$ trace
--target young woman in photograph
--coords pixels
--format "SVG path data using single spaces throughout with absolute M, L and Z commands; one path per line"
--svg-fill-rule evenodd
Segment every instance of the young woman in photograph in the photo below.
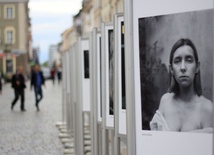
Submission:
M 170 79 L 170 85 L 168 93 L 164 94 L 161 99 L 159 107 L 150 123 L 150 129 L 153 130 L 171 131 L 184 132 L 195 132 L 212 133 L 213 129 L 213 103 L 202 95 L 202 90 L 200 76 L 200 63 L 198 57 L 197 51 L 194 45 L 191 40 L 187 39 L 179 39 L 174 45 L 171 50 L 170 55 L 169 63 Z

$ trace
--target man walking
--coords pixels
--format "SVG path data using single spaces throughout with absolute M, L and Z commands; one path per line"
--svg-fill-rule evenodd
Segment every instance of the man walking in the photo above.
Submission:
M 46 86 L 45 85 L 45 80 L 43 74 L 42 70 L 41 72 L 40 69 L 40 68 L 38 64 L 36 65 L 35 65 L 33 73 L 32 71 L 31 82 L 31 91 L 33 86 L 34 88 L 36 102 L 35 107 L 36 105 L 37 111 L 41 110 L 39 108 L 39 103 L 42 99 L 43 98 L 42 85 Z
M 15 73 L 12 77 L 12 87 L 14 90 L 15 97 L 11 105 L 11 109 L 12 111 L 16 103 L 19 98 L 20 95 L 21 98 L 21 111 L 26 111 L 25 109 L 24 102 L 25 100 L 24 95 L 25 97 L 24 93 L 24 89 L 26 88 L 25 82 L 25 79 L 22 72 L 23 72 L 23 68 L 21 67 L 22 66 L 18 67 L 16 74 Z
M 55 68 L 53 66 L 50 72 L 51 76 L 51 78 L 54 86 L 55 82 Z

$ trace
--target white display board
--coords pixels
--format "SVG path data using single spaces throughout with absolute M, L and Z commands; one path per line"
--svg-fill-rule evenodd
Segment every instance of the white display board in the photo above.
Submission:
M 65 55 L 66 59 L 65 64 L 66 62 L 66 91 L 68 95 L 70 92 L 70 58 L 69 60 L 70 56 L 69 58 L 69 52 L 66 52 Z M 68 100 L 67 102 L 69 102 Z
M 101 78 L 102 80 L 101 63 L 101 50 L 102 52 L 101 47 L 101 32 L 98 32 L 97 30 L 96 37 L 96 50 L 95 48 L 96 52 L 95 56 L 96 70 L 96 75 L 95 80 L 97 88 L 97 94 L 98 92 L 97 97 L 97 119 L 99 120 L 97 120 L 100 124 L 102 121 L 102 83 Z
M 118 129 L 118 134 L 122 135 L 126 135 L 126 102 L 125 98 L 126 93 L 125 84 L 125 48 L 124 41 L 125 37 L 124 28 L 124 16 L 121 14 L 119 14 L 115 16 L 114 29 L 115 27 L 115 71 L 116 69 L 115 76 L 115 92 L 116 90 L 115 96 L 115 100 L 117 108 L 114 109 L 117 110 L 118 114 L 115 114 L 115 117 L 117 116 L 118 117 L 117 119 L 115 118 L 116 124 L 119 124 Z
M 90 110 L 90 81 L 89 64 L 89 40 L 87 39 L 81 39 L 80 48 L 79 52 L 81 58 L 79 64 L 81 67 L 81 73 L 82 89 L 83 111 L 85 112 L 89 112 Z
M 66 94 L 67 90 L 66 89 L 66 57 L 64 52 L 62 55 L 62 93 L 63 97 L 62 110 L 62 121 L 67 123 L 66 120 L 66 101 L 67 103 Z
M 65 91 L 66 94 L 66 81 L 67 83 L 66 78 L 66 55 L 64 52 L 62 55 L 62 75 L 63 73 L 62 77 L 62 81 L 63 91 Z
M 67 129 L 70 134 L 72 130 L 72 121 L 73 123 L 72 116 L 72 110 L 71 95 L 71 58 L 70 56 L 71 50 L 69 47 L 69 49 L 66 53 L 66 64 L 67 68 L 66 66 L 67 72 L 66 70 L 67 74 L 67 90 L 66 99 L 67 97 L 66 107 L 67 123 Z
M 130 44 L 133 48 L 133 58 L 129 58 L 134 64 L 133 68 L 126 69 L 128 75 L 132 69 L 134 73 L 133 78 L 133 88 L 134 94 L 133 96 L 135 103 L 128 103 L 135 105 L 135 122 L 136 154 L 140 155 L 144 154 L 149 155 L 213 155 L 213 133 L 197 132 L 191 130 L 201 129 L 212 126 L 209 121 L 211 117 L 213 102 L 213 0 L 164 0 L 160 1 L 148 0 L 132 0 L 132 6 L 130 14 L 133 21 L 127 26 L 131 26 L 134 34 L 130 40 L 134 45 Z M 183 100 L 179 100 L 180 94 L 166 92 L 169 87 L 169 73 L 171 73 L 171 78 L 176 78 L 184 88 L 186 79 L 178 77 L 178 73 L 189 71 L 184 64 L 185 60 L 187 64 L 187 57 L 193 53 L 192 60 L 197 60 L 194 52 L 188 55 L 184 56 L 184 51 L 193 51 L 193 47 L 187 50 L 190 45 L 185 45 L 179 46 L 172 55 L 172 64 L 170 69 L 169 64 L 170 53 L 174 50 L 173 47 L 177 46 L 181 38 L 189 39 L 195 45 L 200 63 L 193 63 L 198 65 L 194 72 L 194 77 L 201 74 L 202 92 L 202 98 L 198 99 L 200 95 L 196 95 L 198 100 L 188 107 L 196 106 L 198 111 L 194 111 L 194 116 L 200 119 L 195 119 L 187 113 L 184 113 L 190 109 L 186 108 L 182 111 L 178 105 L 186 107 L 182 103 Z M 179 71 L 174 67 L 180 59 L 183 63 Z M 204 107 L 207 111 L 202 114 L 196 105 L 200 105 L 200 107 Z M 152 124 L 151 120 L 157 118 L 156 123 Z M 154 118 L 155 110 L 160 110 L 156 114 L 156 118 Z M 158 126 L 160 121 L 162 121 L 162 126 Z M 157 131 L 151 130 L 153 128 L 158 128 Z M 180 102 L 173 103 L 175 100 Z M 203 104 L 199 103 L 203 100 Z M 187 100 L 186 104 L 190 104 Z M 195 86 L 194 93 L 197 86 Z M 202 118 L 207 117 L 206 120 Z M 161 129 L 166 131 L 159 131 Z M 125 18 L 130 18 L 126 16 Z M 181 93 L 183 92 L 179 89 Z M 161 106 L 159 105 L 161 101 Z
M 83 154 L 84 150 L 84 144 L 83 142 L 84 138 L 83 133 L 84 135 L 83 126 L 83 70 L 83 62 L 82 45 L 82 39 L 80 38 L 79 37 L 76 45 L 75 43 L 74 53 L 75 51 L 75 56 L 76 70 L 76 74 L 73 76 L 76 76 L 76 96 L 75 113 L 75 134 L 74 132 L 75 138 L 75 153 L 78 154 Z
M 105 115 L 106 119 L 105 123 L 106 127 L 112 129 L 114 126 L 114 114 L 113 116 L 114 111 L 113 106 L 114 108 L 113 98 L 114 90 L 113 86 L 114 68 L 114 43 L 113 45 L 114 39 L 113 28 L 113 24 L 105 23 L 103 28 L 102 29 L 102 39 L 104 39 L 103 44 L 104 42 L 104 48 L 102 48 L 102 73 L 102 94 L 103 92 L 102 101 L 102 106 L 106 106 L 102 108 L 102 114 Z

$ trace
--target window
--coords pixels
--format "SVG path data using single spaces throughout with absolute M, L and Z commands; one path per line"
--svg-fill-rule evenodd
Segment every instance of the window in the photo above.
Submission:
M 12 5 L 5 5 L 4 8 L 4 18 L 7 19 L 14 19 L 15 17 L 15 6 L 11 4 Z
M 6 15 L 7 19 L 12 19 L 13 17 L 13 11 L 12 7 L 8 7 L 7 9 L 6 7 Z
M 8 44 L 12 44 L 13 36 L 13 31 L 9 30 L 6 32 L 6 39 L 7 39 L 6 43 Z
M 4 42 L 6 43 L 4 44 L 14 44 L 15 42 L 15 29 L 12 27 L 6 27 L 5 30 L 4 34 L 5 38 Z

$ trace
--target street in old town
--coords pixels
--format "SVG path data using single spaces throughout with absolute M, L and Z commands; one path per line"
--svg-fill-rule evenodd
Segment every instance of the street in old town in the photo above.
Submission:
M 59 155 L 63 154 L 63 146 L 58 137 L 59 131 L 55 125 L 57 121 L 61 121 L 62 115 L 62 90 L 61 86 L 56 83 L 53 86 L 52 81 L 46 80 L 46 88 L 43 88 L 44 97 L 40 104 L 40 111 L 37 112 L 35 105 L 35 101 L 34 92 L 30 90 L 30 82 L 27 82 L 27 87 L 25 91 L 25 107 L 26 111 L 22 112 L 20 109 L 20 99 L 16 104 L 13 110 L 11 110 L 11 103 L 14 97 L 14 93 L 11 87 L 10 83 L 4 84 L 2 93 L 0 96 L 0 155 Z

